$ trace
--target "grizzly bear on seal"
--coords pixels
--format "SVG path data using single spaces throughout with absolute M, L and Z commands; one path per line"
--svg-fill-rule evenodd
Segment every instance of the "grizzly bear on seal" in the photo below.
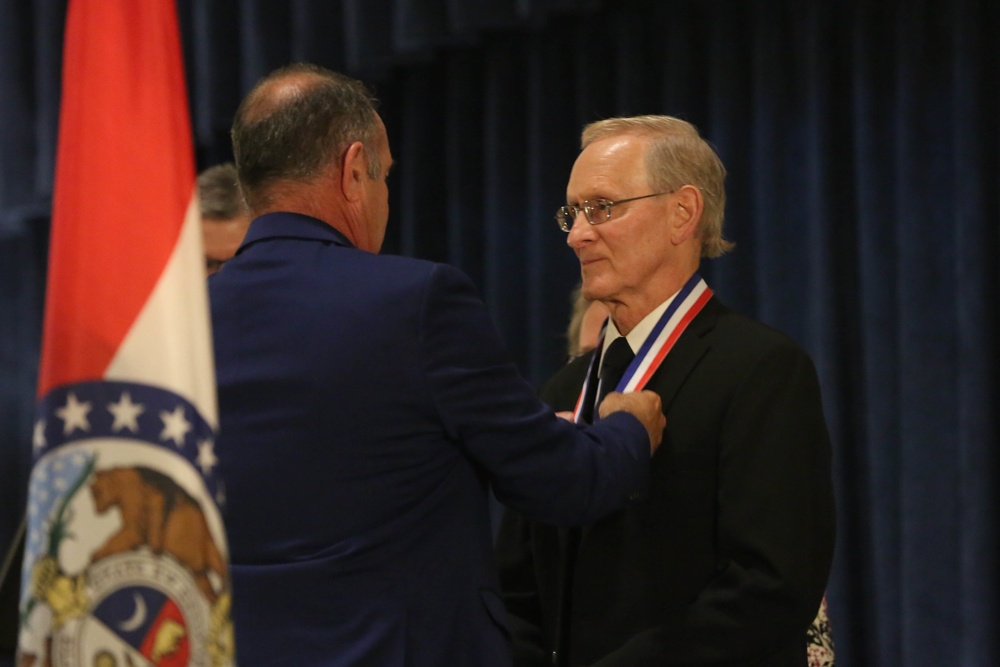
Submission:
M 91 555 L 92 562 L 146 545 L 156 554 L 167 552 L 189 570 L 199 588 L 209 602 L 213 604 L 218 595 L 207 574 L 213 570 L 222 581 L 226 581 L 226 565 L 212 537 L 201 508 L 197 501 L 169 477 L 155 470 L 137 466 L 128 468 L 118 467 L 96 471 L 90 487 L 97 513 L 102 514 L 116 505 L 121 513 L 122 527 Z

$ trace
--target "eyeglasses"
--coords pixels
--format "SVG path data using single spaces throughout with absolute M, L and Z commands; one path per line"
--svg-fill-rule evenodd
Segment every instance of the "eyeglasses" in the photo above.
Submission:
M 598 225 L 607 222 L 611 217 L 611 210 L 615 205 L 673 193 L 675 191 L 666 191 L 614 201 L 609 201 L 605 199 L 597 199 L 584 201 L 579 204 L 572 204 L 563 206 L 558 209 L 555 218 L 560 229 L 565 232 L 570 231 L 576 218 L 582 210 L 587 220 L 592 225 Z

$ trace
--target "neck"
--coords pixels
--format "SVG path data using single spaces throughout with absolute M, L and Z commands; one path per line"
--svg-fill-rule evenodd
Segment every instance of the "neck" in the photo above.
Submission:
M 306 215 L 324 222 L 342 234 L 357 248 L 372 251 L 363 225 L 355 209 L 343 198 L 329 188 L 317 185 L 297 183 L 290 187 L 272 190 L 267 206 L 254 211 L 254 217 L 273 212 L 288 212 Z
M 645 303 L 639 304 L 634 302 L 627 304 L 621 301 L 615 302 L 605 302 L 610 312 L 610 316 L 618 331 L 624 336 L 628 335 L 636 325 L 659 305 L 662 300 L 650 305 Z
M 627 335 L 648 315 L 665 301 L 679 291 L 697 270 L 697 264 L 693 268 L 678 273 L 668 279 L 656 281 L 642 290 L 624 294 L 611 300 L 603 301 L 610 311 L 610 316 L 618 331 L 623 335 Z

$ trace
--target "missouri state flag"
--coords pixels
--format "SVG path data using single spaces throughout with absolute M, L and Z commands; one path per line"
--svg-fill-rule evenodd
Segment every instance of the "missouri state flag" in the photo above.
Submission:
M 223 494 L 213 445 L 218 419 L 189 115 L 175 0 L 70 0 L 67 14 L 59 137 L 37 415 L 33 438 L 34 462 L 29 484 L 28 528 L 21 584 L 18 664 L 91 667 L 233 665 L 230 582 L 225 535 L 219 509 Z

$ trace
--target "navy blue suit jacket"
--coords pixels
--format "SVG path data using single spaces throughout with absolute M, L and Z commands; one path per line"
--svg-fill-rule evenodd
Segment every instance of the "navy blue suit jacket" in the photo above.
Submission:
M 216 448 L 227 495 L 224 513 L 231 555 L 237 660 L 249 665 L 429 665 L 508 665 L 510 648 L 499 591 L 488 516 L 488 483 L 501 501 L 547 523 L 581 524 L 629 503 L 648 483 L 648 437 L 632 415 L 616 414 L 587 430 L 556 418 L 517 373 L 470 281 L 459 270 L 437 263 L 361 252 L 323 221 L 284 212 L 255 219 L 237 256 L 209 281 L 220 404 L 220 434 Z

